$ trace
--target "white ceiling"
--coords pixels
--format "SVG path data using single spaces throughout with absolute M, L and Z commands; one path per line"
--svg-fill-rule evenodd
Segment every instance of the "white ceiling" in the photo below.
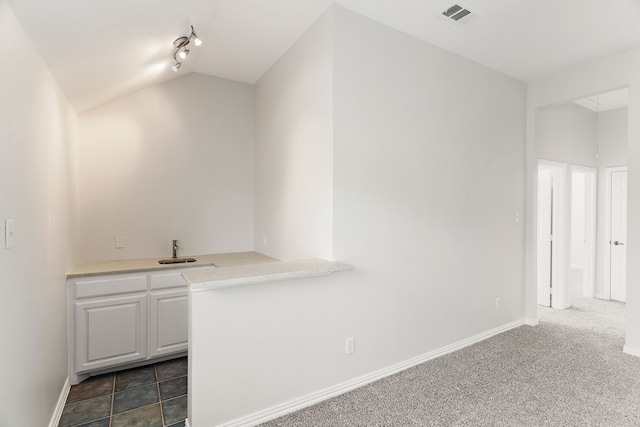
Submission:
M 440 13 L 456 2 L 451 0 L 111 0 L 7 0 L 12 9 L 77 111 L 83 111 L 119 97 L 192 71 L 254 84 L 331 3 L 336 3 L 385 24 L 526 82 L 547 76 L 561 69 L 597 58 L 640 47 L 640 0 L 465 0 L 458 3 L 484 15 L 464 28 L 441 19 Z M 188 34 L 191 24 L 205 43 L 192 51 L 177 74 L 171 71 L 174 38 Z

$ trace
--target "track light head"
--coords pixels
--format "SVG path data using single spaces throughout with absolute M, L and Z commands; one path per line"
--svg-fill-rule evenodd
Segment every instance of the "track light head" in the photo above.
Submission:
M 173 59 L 175 60 L 175 64 L 171 67 L 174 72 L 177 72 L 181 65 L 182 64 L 180 60 L 184 60 L 188 56 L 190 51 L 187 47 L 193 39 L 193 44 L 196 46 L 200 46 L 202 43 L 201 39 L 199 39 L 192 25 L 191 27 L 191 32 L 189 36 L 183 36 L 176 39 L 173 43 L 174 48 Z
M 194 29 L 192 25 L 191 28 L 191 34 L 189 37 L 190 39 L 193 38 L 194 43 L 196 46 L 200 46 L 202 44 L 202 40 L 198 38 L 197 34 L 196 34 Z

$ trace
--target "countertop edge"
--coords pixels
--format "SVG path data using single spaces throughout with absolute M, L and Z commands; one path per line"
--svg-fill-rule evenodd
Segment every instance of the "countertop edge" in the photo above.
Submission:
M 190 263 L 168 264 L 159 264 L 158 261 L 168 257 L 160 258 L 126 259 L 122 260 L 115 260 L 79 263 L 70 270 L 66 276 L 66 279 L 73 279 L 105 275 L 142 273 L 154 271 L 167 271 L 183 269 L 195 269 L 207 267 L 223 268 L 233 266 L 274 262 L 280 261 L 254 251 L 249 252 L 243 252 L 212 254 L 190 255 L 188 257 L 197 258 L 196 262 Z
M 198 271 L 198 273 L 186 271 L 181 274 L 189 282 L 191 291 L 196 292 L 230 288 L 294 279 L 316 277 L 330 275 L 338 271 L 344 271 L 354 269 L 351 265 L 319 259 L 287 261 L 280 262 L 250 265 Z
M 65 278 L 70 279 L 107 275 L 128 274 L 133 273 L 141 273 L 153 271 L 167 271 L 192 268 L 205 267 L 217 267 L 214 263 L 210 262 L 208 263 L 192 263 L 170 264 L 166 265 L 158 264 L 158 266 L 153 266 L 137 268 L 130 268 L 119 270 L 117 269 L 83 273 L 69 273 Z

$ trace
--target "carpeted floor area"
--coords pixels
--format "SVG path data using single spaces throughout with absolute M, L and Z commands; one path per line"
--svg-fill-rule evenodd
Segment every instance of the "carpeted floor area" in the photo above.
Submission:
M 574 303 L 574 307 L 562 311 L 540 308 L 540 325 L 535 327 L 523 326 L 477 344 L 420 365 L 348 393 L 267 423 L 263 426 L 566 426 L 640 426 L 640 358 L 624 354 L 624 303 L 583 299 Z

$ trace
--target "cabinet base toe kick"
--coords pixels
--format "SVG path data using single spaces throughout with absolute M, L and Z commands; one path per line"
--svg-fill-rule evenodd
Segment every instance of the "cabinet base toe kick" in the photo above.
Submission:
M 69 375 L 69 381 L 70 385 L 76 385 L 84 381 L 89 378 L 105 374 L 133 369 L 170 360 L 189 356 L 187 351 L 164 356 L 161 356 L 130 363 L 114 365 L 107 368 L 85 371 L 87 372 L 76 372 Z

